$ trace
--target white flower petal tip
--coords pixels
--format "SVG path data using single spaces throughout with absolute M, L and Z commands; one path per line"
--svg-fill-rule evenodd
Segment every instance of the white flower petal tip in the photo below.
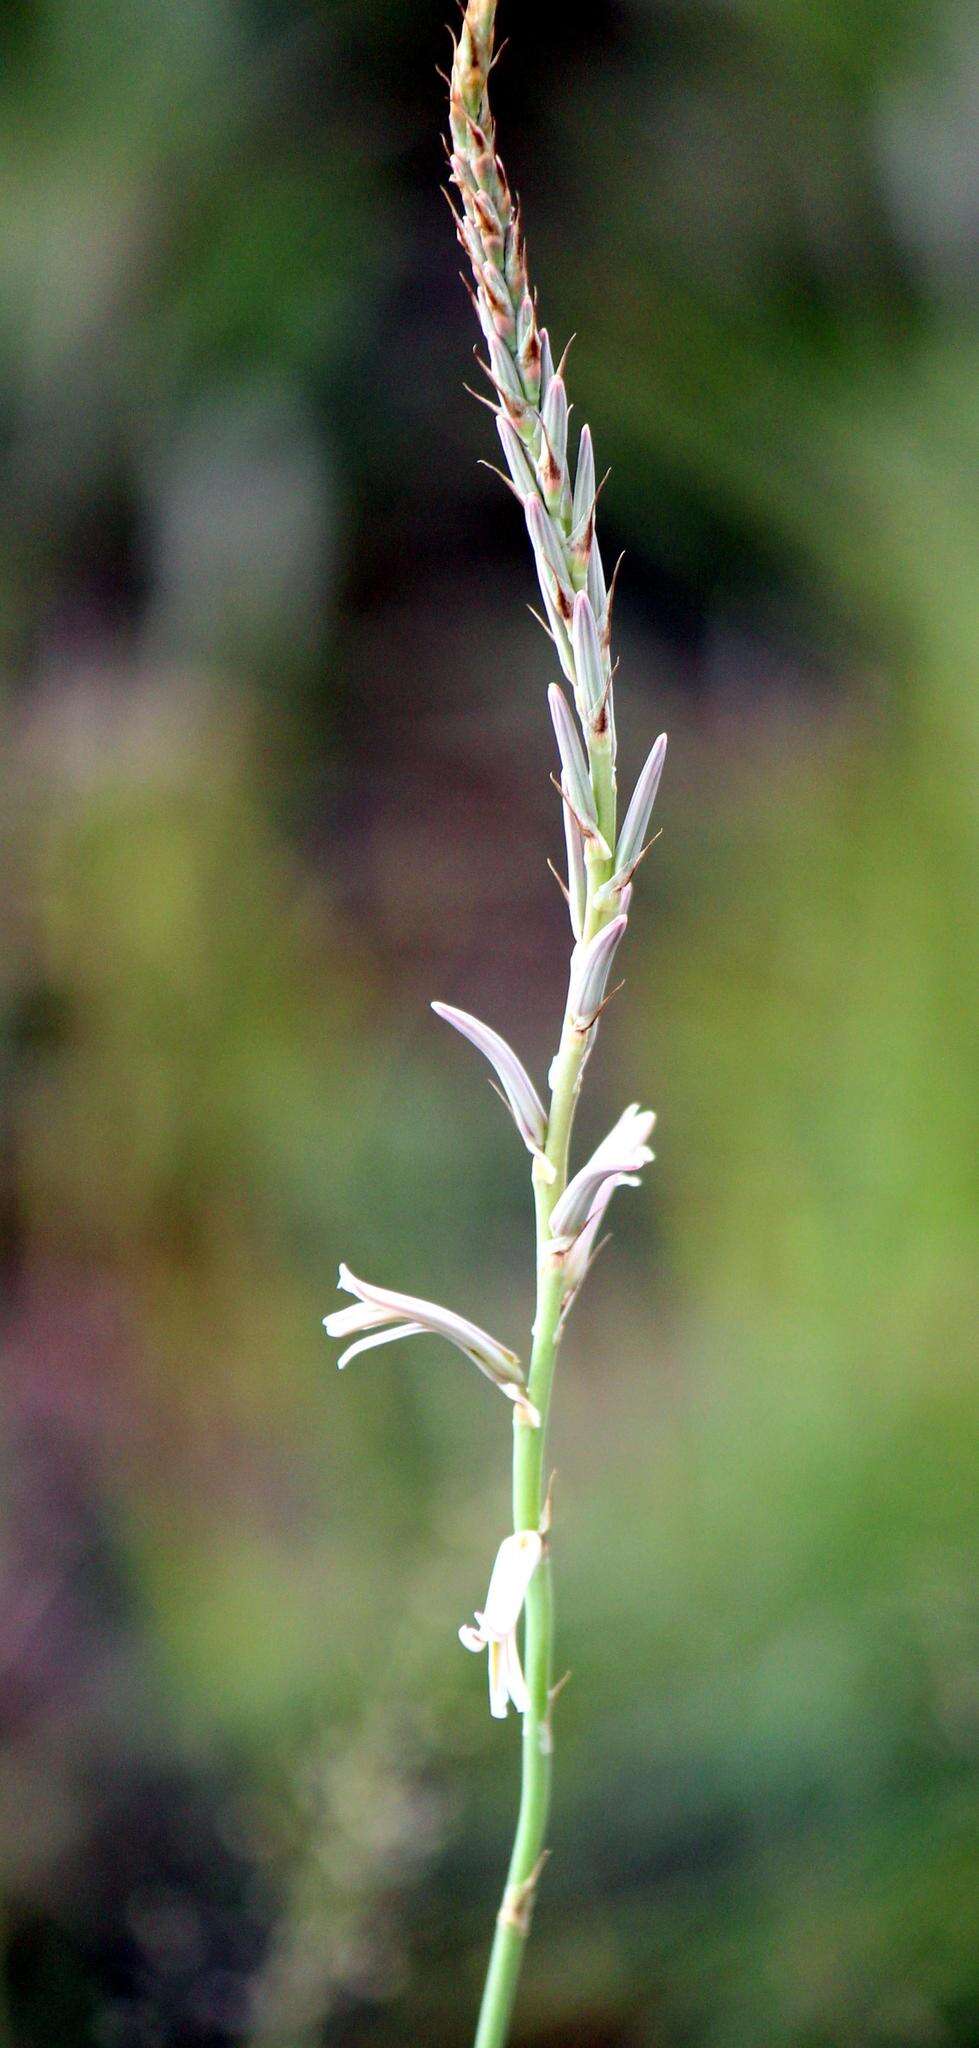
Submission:
M 431 1007 L 435 1014 L 448 1023 L 478 1049 L 490 1063 L 498 1077 L 515 1123 L 528 1149 L 533 1153 L 539 1153 L 547 1140 L 547 1115 L 538 1093 L 518 1056 L 500 1035 L 469 1013 L 440 1002 L 432 1002 Z
M 335 1339 L 355 1338 L 338 1360 L 340 1370 L 357 1354 L 387 1342 L 426 1333 L 443 1337 L 464 1353 L 510 1400 L 536 1413 L 526 1400 L 525 1379 L 517 1355 L 477 1325 L 447 1308 L 416 1297 L 367 1284 L 341 1263 L 339 1287 L 357 1297 L 355 1302 L 323 1318 L 326 1334 Z
M 475 1611 L 476 1626 L 465 1624 L 458 1632 L 464 1648 L 475 1652 L 487 1647 L 490 1708 L 493 1718 L 505 1718 L 510 1703 L 521 1715 L 529 1710 L 530 1700 L 519 1656 L 516 1632 L 529 1585 L 543 1555 L 544 1543 L 539 1530 L 521 1530 L 503 1540 L 499 1548 L 492 1571 L 484 1612 Z

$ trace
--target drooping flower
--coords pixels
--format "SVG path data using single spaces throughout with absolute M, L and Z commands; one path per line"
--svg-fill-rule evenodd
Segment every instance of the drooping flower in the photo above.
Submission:
M 488 1649 L 490 1712 L 496 1718 L 505 1718 L 511 1701 L 519 1714 L 529 1711 L 530 1701 L 518 1650 L 516 1632 L 528 1588 L 543 1553 L 543 1538 L 538 1530 L 521 1530 L 503 1539 L 493 1566 L 484 1611 L 475 1610 L 476 1627 L 466 1623 L 459 1630 L 460 1642 L 473 1653 Z
M 335 1339 L 355 1338 L 338 1359 L 338 1369 L 343 1369 L 355 1355 L 388 1342 L 423 1333 L 439 1335 L 456 1346 L 513 1402 L 522 1421 L 539 1428 L 540 1416 L 526 1396 L 526 1381 L 516 1354 L 471 1321 L 437 1304 L 407 1294 L 370 1285 L 354 1276 L 345 1263 L 340 1264 L 338 1286 L 358 1298 L 354 1303 L 323 1318 L 326 1334 Z

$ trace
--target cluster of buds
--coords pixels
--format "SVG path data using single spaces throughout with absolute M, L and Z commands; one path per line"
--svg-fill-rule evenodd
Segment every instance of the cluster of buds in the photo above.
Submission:
M 529 288 L 521 216 L 496 149 L 493 119 L 488 96 L 496 0 L 470 0 L 455 49 L 450 84 L 450 175 L 462 205 L 456 216 L 457 234 L 471 267 L 473 302 L 489 356 L 483 367 L 493 394 L 492 405 L 511 487 L 522 504 L 535 556 L 546 621 L 581 715 L 614 757 L 611 699 L 611 599 L 595 534 L 596 472 L 589 426 L 581 429 L 573 478 L 569 460 L 569 406 L 564 376 L 565 358 L 555 367 L 547 330 L 538 327 L 535 300 Z
M 564 375 L 566 354 L 555 369 L 547 330 L 538 328 L 535 299 L 529 287 L 521 215 L 497 152 L 488 85 L 492 66 L 496 0 L 469 0 L 454 52 L 450 84 L 449 172 L 460 201 L 455 227 L 471 268 L 473 301 L 489 358 L 483 363 L 510 486 L 521 504 L 534 554 L 547 631 L 571 690 L 584 746 L 562 690 L 552 685 L 550 701 L 560 755 L 567 856 L 567 894 L 575 942 L 582 941 L 588 861 L 605 868 L 596 907 L 608 920 L 627 913 L 631 877 L 643 853 L 645 833 L 665 756 L 665 735 L 656 740 L 615 843 L 616 746 L 611 631 L 615 576 L 607 583 L 594 521 L 599 490 L 590 428 L 581 428 L 573 474 L 569 455 L 569 407 Z

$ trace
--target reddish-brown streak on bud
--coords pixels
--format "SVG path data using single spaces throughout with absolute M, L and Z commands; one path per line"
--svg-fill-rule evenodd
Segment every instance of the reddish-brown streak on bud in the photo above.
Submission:
M 478 185 L 485 188 L 491 188 L 494 177 L 494 168 L 492 156 L 486 151 L 474 158 L 473 169 Z
M 476 193 L 475 202 L 475 209 L 484 232 L 499 237 L 501 232 L 501 226 L 496 211 L 488 197 L 483 191 Z
M 484 293 L 494 313 L 504 313 L 512 319 L 512 311 L 508 297 L 484 267 L 480 275 L 480 282 Z
M 500 390 L 501 401 L 509 419 L 513 425 L 519 429 L 523 425 L 527 410 L 525 404 L 510 393 Z
M 569 553 L 572 561 L 581 569 L 587 568 L 590 556 L 594 533 L 594 516 L 590 515 L 586 528 L 576 541 L 569 545 Z
M 535 382 L 539 382 L 541 359 L 541 347 L 536 324 L 531 327 L 522 350 L 522 361 L 525 369 L 529 375 Z

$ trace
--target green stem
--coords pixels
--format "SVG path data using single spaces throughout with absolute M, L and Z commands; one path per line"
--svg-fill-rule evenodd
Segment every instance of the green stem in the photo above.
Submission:
M 553 1600 L 551 1562 L 547 1549 L 530 1585 L 525 1603 L 524 1664 L 530 1707 L 523 1717 L 521 1793 L 515 1837 L 485 1981 L 474 2048 L 505 2048 L 545 1843 L 552 1775 L 552 1715 Z M 544 1482 L 546 1435 L 564 1292 L 562 1269 L 550 1251 L 549 1225 L 551 1212 L 567 1182 L 570 1139 L 589 1035 L 576 1029 L 568 1008 L 554 1065 L 544 1169 L 536 1159 L 533 1174 L 537 1247 L 537 1299 L 527 1392 L 542 1418 L 536 1430 L 514 1418 L 513 1513 L 515 1530 L 540 1528 L 545 1504 Z M 584 937 L 589 939 L 605 920 L 592 899 L 611 869 L 608 864 L 589 869 L 589 890 Z

